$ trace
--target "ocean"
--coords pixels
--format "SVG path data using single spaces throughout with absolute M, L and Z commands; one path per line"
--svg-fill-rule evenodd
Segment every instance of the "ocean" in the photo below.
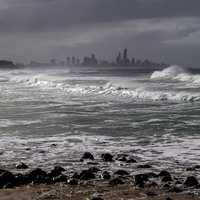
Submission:
M 38 167 L 49 169 L 56 165 L 61 165 L 70 170 L 87 164 L 79 162 L 81 155 L 86 151 L 93 152 L 98 163 L 102 152 L 109 152 L 113 154 L 126 153 L 130 154 L 140 162 L 149 163 L 156 168 L 165 168 L 180 170 L 193 164 L 198 164 L 200 160 L 200 73 L 185 69 L 179 66 L 173 66 L 159 70 L 146 68 L 126 67 L 64 67 L 6 70 L 0 70 L 0 166 L 13 170 L 17 162 L 24 162 L 33 168 Z M 114 163 L 113 167 L 131 167 Z

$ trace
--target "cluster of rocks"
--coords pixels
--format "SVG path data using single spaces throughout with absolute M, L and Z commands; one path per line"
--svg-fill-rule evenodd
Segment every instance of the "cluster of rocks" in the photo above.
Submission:
M 162 171 L 159 173 L 150 172 L 136 175 L 131 175 L 127 170 L 121 169 L 115 171 L 111 173 L 107 171 L 101 169 L 95 166 L 83 170 L 79 172 L 74 172 L 70 175 L 66 175 L 66 170 L 60 166 L 56 166 L 54 169 L 49 172 L 47 172 L 39 168 L 33 170 L 27 173 L 23 174 L 13 174 L 12 172 L 5 170 L 0 169 L 0 188 L 13 188 L 19 186 L 31 184 L 48 184 L 62 183 L 72 185 L 78 185 L 86 181 L 90 181 L 101 180 L 107 183 L 111 186 L 121 185 L 127 183 L 133 183 L 136 187 L 141 188 L 158 188 L 165 191 L 179 193 L 192 188 L 199 189 L 200 185 L 198 181 L 194 176 L 190 176 L 186 178 L 180 178 L 173 176 L 167 171 Z M 137 161 L 133 158 L 128 155 L 124 154 L 120 154 L 114 157 L 114 156 L 108 153 L 103 153 L 101 157 L 102 162 L 111 162 L 118 161 L 128 163 L 136 163 Z M 89 160 L 94 161 L 95 159 L 93 155 L 89 152 L 85 152 L 80 160 L 80 161 Z M 16 168 L 21 170 L 29 168 L 25 163 L 21 163 L 17 165 L 16 164 Z M 145 169 L 151 169 L 151 166 L 147 164 L 137 165 L 138 168 Z M 157 195 L 151 192 L 146 195 Z

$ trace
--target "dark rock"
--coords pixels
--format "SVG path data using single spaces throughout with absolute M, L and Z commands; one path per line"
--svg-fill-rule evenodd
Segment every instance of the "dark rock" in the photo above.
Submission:
M 174 183 L 177 185 L 181 185 L 182 183 L 182 182 L 178 180 Z
M 150 178 L 157 178 L 159 176 L 155 173 L 151 172 L 145 174 Z
M 8 183 L 4 185 L 3 188 L 6 189 L 13 189 L 15 186 L 16 185 L 12 183 Z
M 170 176 L 164 176 L 161 181 L 164 182 L 171 182 L 172 181 L 172 177 Z
M 171 176 L 171 174 L 167 171 L 164 170 L 162 171 L 157 175 L 160 177 Z
M 92 197 L 91 200 L 103 200 L 103 198 L 99 197 Z
M 194 187 L 198 185 L 199 184 L 196 178 L 192 176 L 188 177 L 184 183 L 185 186 L 188 187 Z
M 186 168 L 186 171 L 192 171 L 200 169 L 200 165 L 195 165 L 197 166 L 191 167 Z
M 169 192 L 176 193 L 180 193 L 184 191 L 179 187 L 173 186 L 175 187 L 170 188 L 169 191 Z
M 111 179 L 111 176 L 109 172 L 105 171 L 102 173 L 102 178 L 106 180 L 107 180 Z
M 8 172 L 6 170 L 0 169 L 0 175 L 5 172 Z
M 146 169 L 151 168 L 153 167 L 147 164 L 143 164 L 145 165 L 138 165 L 137 167 L 142 169 Z
M 165 186 L 164 184 L 162 188 L 166 190 L 170 190 L 170 184 L 165 184 Z
M 158 187 L 158 184 L 155 182 L 151 182 L 147 184 L 147 187 Z
M 68 180 L 67 176 L 63 175 L 60 175 L 60 176 L 53 178 L 53 182 L 56 183 L 61 183 L 59 182 L 67 183 L 68 181 Z
M 39 150 L 40 155 L 41 154 L 45 154 L 47 152 L 44 150 Z
M 45 183 L 43 184 L 50 182 L 51 182 L 49 177 L 46 172 L 39 168 L 36 169 L 30 172 L 27 176 L 28 182 L 35 184 L 40 184 Z
M 166 200 L 174 200 L 172 198 L 168 197 L 167 196 Z
M 88 180 L 95 179 L 95 177 L 94 173 L 89 170 L 83 170 L 80 174 L 79 176 L 80 180 Z
M 15 177 L 16 186 L 18 186 L 25 185 L 29 183 L 28 179 L 26 175 L 18 174 L 16 174 Z
M 102 170 L 98 169 L 100 168 L 95 167 L 91 167 L 90 169 L 89 167 L 89 171 L 93 172 L 91 173 L 96 173 Z
M 39 168 L 38 168 L 34 170 L 29 173 L 29 177 L 34 179 L 35 177 L 40 176 L 47 176 L 47 173 L 41 169 Z
M 137 174 L 139 175 L 135 175 L 135 184 L 140 187 L 144 187 L 145 182 L 149 181 L 148 180 L 148 175 L 144 174 Z
M 63 171 L 64 173 L 65 169 L 59 166 L 56 166 L 48 175 L 51 177 L 56 177 L 61 175 L 62 173 Z
M 146 195 L 151 197 L 155 196 L 159 195 L 158 194 L 152 191 L 148 191 L 147 193 L 146 191 Z
M 24 163 L 20 163 L 16 165 L 16 169 L 28 169 L 28 166 Z
M 129 174 L 127 171 L 123 170 L 119 170 L 115 172 L 114 171 L 114 175 L 124 176 L 128 176 Z
M 116 158 L 116 160 L 123 162 L 126 162 L 127 160 L 128 155 L 126 154 L 118 154 Z
M 132 158 L 128 158 L 130 159 L 127 159 L 126 163 L 136 163 L 138 162 L 134 159 Z
M 104 162 L 112 162 L 113 160 L 113 156 L 111 154 L 107 153 L 103 154 L 101 156 Z
M 124 157 L 117 158 L 116 160 L 123 162 L 126 162 L 127 160 L 127 159 L 124 155 Z
M 16 181 L 15 177 L 11 172 L 7 171 L 3 172 L 0 176 L 0 185 L 1 187 L 5 186 L 9 184 L 10 186 L 10 184 L 15 185 Z
M 99 163 L 95 162 L 87 162 L 88 165 L 99 165 Z
M 74 179 L 79 179 L 80 177 L 78 173 L 76 171 L 72 176 L 71 178 Z
M 76 179 L 69 179 L 67 183 L 70 185 L 78 185 L 78 180 Z
M 196 169 L 200 169 L 200 165 L 195 165 L 194 167 L 195 171 Z
M 113 186 L 125 184 L 124 183 L 120 178 L 115 178 L 113 179 L 108 183 Z
M 89 159 L 90 160 L 94 160 L 94 156 L 89 152 L 85 152 L 82 157 L 81 160 L 85 160 Z

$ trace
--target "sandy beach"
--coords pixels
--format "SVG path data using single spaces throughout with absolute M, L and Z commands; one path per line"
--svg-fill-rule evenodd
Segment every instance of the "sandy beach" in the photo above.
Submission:
M 32 187 L 31 186 L 13 189 L 3 190 L 0 191 L 0 199 L 3 200 L 88 200 L 92 199 L 96 200 L 101 198 L 105 200 L 171 200 L 196 200 L 200 199 L 200 197 L 196 195 L 192 194 L 182 193 L 177 194 L 175 193 L 165 193 L 155 189 L 151 191 L 147 189 L 145 190 L 137 189 L 132 185 L 127 185 L 111 187 L 101 186 L 75 186 L 59 185 L 55 185 L 49 186 L 42 185 L 38 186 Z

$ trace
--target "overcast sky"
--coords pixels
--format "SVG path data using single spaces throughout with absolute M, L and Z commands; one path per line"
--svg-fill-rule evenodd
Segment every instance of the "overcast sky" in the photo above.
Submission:
M 157 61 L 163 61 L 174 64 L 200 67 L 200 0 L 0 0 L 0 57 L 17 61 L 46 60 L 56 57 L 62 59 L 69 55 L 83 56 L 94 52 L 101 58 L 110 59 L 114 58 L 119 50 L 125 47 L 129 48 L 129 55 L 139 58 L 148 58 Z

